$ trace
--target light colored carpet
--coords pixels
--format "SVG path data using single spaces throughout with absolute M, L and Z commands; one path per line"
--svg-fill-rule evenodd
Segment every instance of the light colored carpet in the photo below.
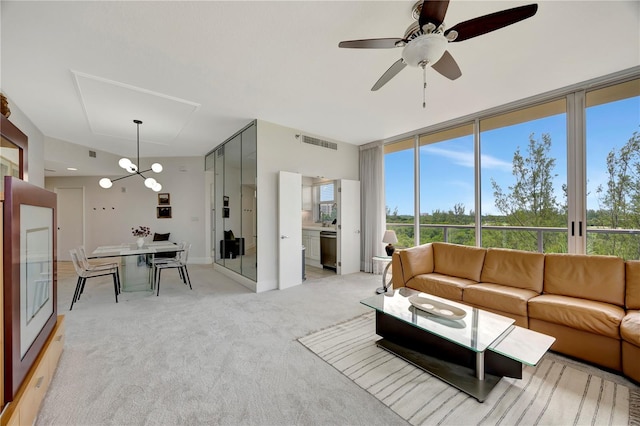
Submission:
M 377 398 L 409 422 L 416 425 L 525 424 L 556 425 L 625 425 L 640 422 L 640 407 L 635 407 L 630 411 L 630 400 L 637 399 L 638 388 L 625 379 L 551 353 L 546 354 L 537 367 L 524 367 L 522 380 L 503 378 L 485 401 L 481 403 L 405 361 L 376 346 L 375 342 L 381 338 L 375 334 L 375 315 L 371 312 L 298 339 L 302 344 Z
M 405 421 L 379 401 L 298 343 L 297 338 L 369 311 L 358 301 L 374 294 L 381 277 L 362 273 L 308 281 L 291 289 L 254 294 L 206 265 L 189 265 L 193 291 L 182 285 L 175 270 L 163 273 L 159 298 L 147 292 L 122 294 L 119 304 L 114 302 L 113 288 L 108 278 L 88 280 L 84 294 L 69 312 L 69 308 L 76 277 L 69 263 L 60 262 L 58 278 L 59 313 L 66 316 L 66 342 L 58 367 L 36 421 L 37 425 L 405 425 Z

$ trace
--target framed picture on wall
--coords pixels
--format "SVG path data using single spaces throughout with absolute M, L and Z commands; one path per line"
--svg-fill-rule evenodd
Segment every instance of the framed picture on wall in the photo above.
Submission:
M 157 218 L 172 218 L 172 208 L 170 207 L 157 207 Z
M 158 196 L 158 205 L 170 205 L 170 194 L 168 193 L 159 193 Z
M 225 207 L 229 207 L 229 197 L 227 196 L 223 196 L 223 206 Z

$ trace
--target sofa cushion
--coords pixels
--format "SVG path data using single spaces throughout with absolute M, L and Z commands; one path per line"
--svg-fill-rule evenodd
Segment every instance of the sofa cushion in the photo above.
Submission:
M 464 288 L 462 298 L 463 302 L 476 306 L 484 307 L 495 310 L 516 314 L 522 316 L 527 316 L 527 303 L 529 299 L 538 295 L 538 293 L 532 290 L 513 287 L 490 283 L 480 283 L 467 286 Z
M 466 246 L 454 244 L 433 242 L 433 249 L 434 272 L 441 274 L 468 279 L 477 282 L 480 280 L 486 249 L 477 247 Z
M 433 262 L 433 248 L 431 243 L 429 243 L 398 251 L 403 272 L 405 283 L 413 277 L 419 275 L 433 272 L 434 265 Z
M 616 339 L 620 339 L 620 333 L 619 328 L 625 312 L 621 307 L 596 301 L 558 295 L 549 295 L 545 294 L 531 298 L 528 303 L 528 311 L 529 319 L 536 319 L 573 328 Z
M 630 260 L 626 262 L 626 293 L 625 304 L 627 309 L 640 309 L 640 260 Z
M 611 256 L 567 254 L 546 254 L 545 259 L 543 293 L 561 295 L 613 304 L 621 307 L 624 306 L 625 290 L 625 266 L 622 258 Z
M 627 312 L 621 323 L 620 328 L 620 334 L 622 339 L 636 346 L 640 347 L 640 310 L 633 310 Z
M 484 283 L 492 283 L 499 284 L 531 290 L 538 293 L 542 293 L 544 272 L 544 254 L 540 253 L 497 248 L 489 248 L 486 253 L 481 275 L 480 281 Z
M 463 289 L 469 285 L 474 284 L 474 281 L 463 278 L 456 277 L 435 273 L 429 274 L 422 274 L 414 277 L 407 281 L 406 286 L 413 289 L 451 300 L 458 301 L 462 301 Z

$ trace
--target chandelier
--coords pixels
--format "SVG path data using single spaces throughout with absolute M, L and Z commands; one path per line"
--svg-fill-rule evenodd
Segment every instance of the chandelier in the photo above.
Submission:
M 101 187 L 107 189 L 112 187 L 113 182 L 133 176 L 138 175 L 144 180 L 144 185 L 156 192 L 159 192 L 162 188 L 161 184 L 156 181 L 153 177 L 146 177 L 142 174 L 151 171 L 159 174 L 163 169 L 162 165 L 158 163 L 153 163 L 150 169 L 139 171 L 138 166 L 140 165 L 139 144 L 139 127 L 142 121 L 138 120 L 132 120 L 137 126 L 137 165 L 127 158 L 121 158 L 118 163 L 120 167 L 121 167 L 131 174 L 129 174 L 112 180 L 108 178 L 104 178 L 100 179 L 99 184 Z

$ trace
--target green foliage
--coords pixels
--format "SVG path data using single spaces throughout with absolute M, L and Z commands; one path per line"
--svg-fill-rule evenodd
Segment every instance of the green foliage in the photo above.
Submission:
M 600 185 L 596 191 L 600 205 L 600 210 L 591 214 L 589 224 L 593 227 L 608 229 L 640 229 L 640 134 L 636 131 L 628 141 L 619 149 L 612 149 L 607 156 L 606 161 L 607 181 L 606 186 Z M 617 255 L 626 259 L 640 259 L 640 235 L 610 234 L 596 234 L 588 239 L 588 252 Z
M 534 134 L 530 134 L 527 156 L 523 157 L 518 146 L 513 156 L 512 174 L 515 178 L 515 183 L 508 188 L 510 192 L 505 192 L 492 177 L 491 182 L 494 193 L 496 208 L 504 214 L 507 224 L 514 226 L 561 226 L 567 222 L 562 216 L 560 206 L 555 197 L 553 190 L 553 179 L 558 175 L 554 173 L 555 159 L 549 157 L 552 142 L 549 134 L 544 133 L 541 140 L 534 139 Z

